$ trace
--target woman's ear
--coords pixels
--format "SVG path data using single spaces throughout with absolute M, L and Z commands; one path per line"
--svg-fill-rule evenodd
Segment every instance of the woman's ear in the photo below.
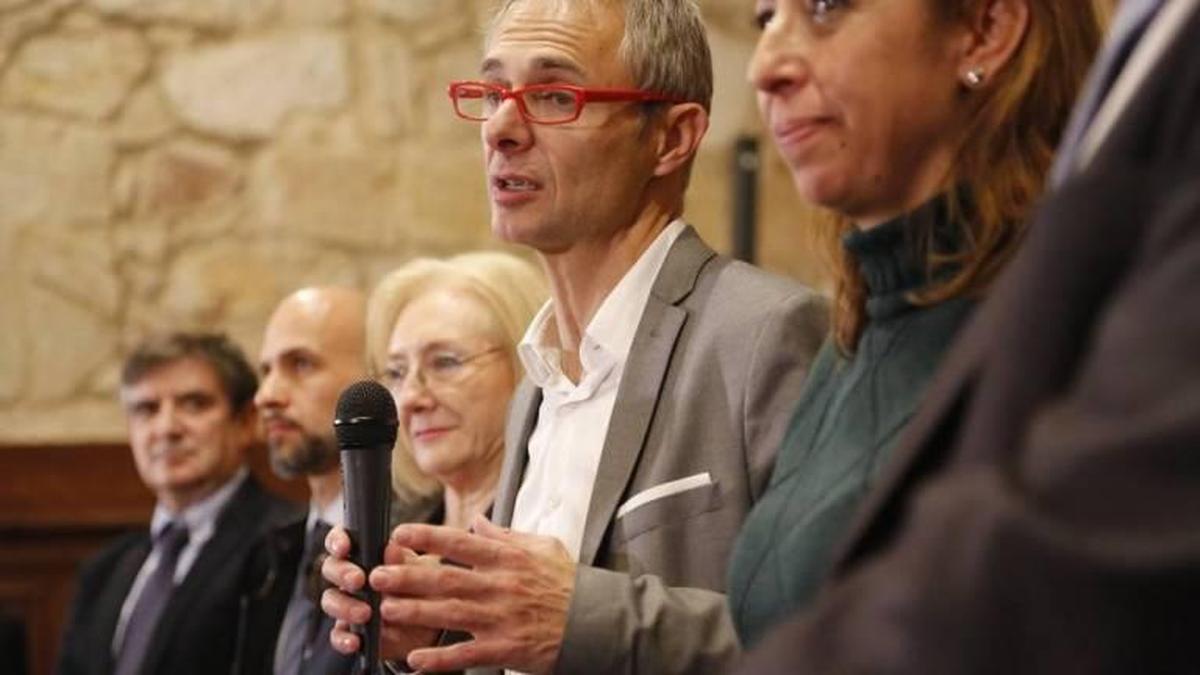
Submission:
M 980 0 L 971 11 L 967 19 L 967 36 L 958 66 L 960 80 L 969 88 L 978 88 L 988 81 L 1010 61 L 1027 33 L 1030 19 L 1029 0 Z
M 668 176 L 686 166 L 695 155 L 709 125 L 709 116 L 702 106 L 696 103 L 673 104 L 664 114 L 664 120 L 659 137 L 654 175 L 660 177 Z

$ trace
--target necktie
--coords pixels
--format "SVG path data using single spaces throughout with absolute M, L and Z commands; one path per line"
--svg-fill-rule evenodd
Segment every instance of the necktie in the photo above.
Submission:
M 330 529 L 327 523 L 319 520 L 306 538 L 305 551 L 300 564 L 292 596 L 287 608 L 278 639 L 274 671 L 276 675 L 297 675 L 303 672 L 304 664 L 312 657 L 316 641 L 328 636 L 317 635 L 317 627 L 320 622 L 320 611 L 316 599 L 311 591 L 313 575 L 318 573 L 314 567 L 317 557 L 323 550 L 324 540 Z
M 174 588 L 174 574 L 180 553 L 188 542 L 189 534 L 186 524 L 173 520 L 157 536 L 154 545 L 159 557 L 157 566 L 147 579 L 126 624 L 124 636 L 116 662 L 114 675 L 135 675 L 142 667 L 157 623 L 166 607 Z
M 1140 39 L 1163 4 L 1165 0 L 1122 0 L 1105 45 L 1092 68 L 1069 124 L 1060 143 L 1056 162 L 1051 175 L 1051 184 L 1060 185 L 1071 173 L 1077 160 L 1077 153 L 1091 123 Z

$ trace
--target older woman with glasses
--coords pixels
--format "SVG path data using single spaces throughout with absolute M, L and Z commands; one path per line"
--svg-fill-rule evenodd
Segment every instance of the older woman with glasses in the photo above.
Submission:
M 393 462 L 393 480 L 399 498 L 416 501 L 442 491 L 442 504 L 429 521 L 465 529 L 475 515 L 489 511 L 502 462 L 506 409 L 521 372 L 515 349 L 533 315 L 548 295 L 542 275 L 533 265 L 506 253 L 480 252 L 444 259 L 416 259 L 391 273 L 378 284 L 368 301 L 367 348 L 371 371 L 394 394 L 402 430 Z

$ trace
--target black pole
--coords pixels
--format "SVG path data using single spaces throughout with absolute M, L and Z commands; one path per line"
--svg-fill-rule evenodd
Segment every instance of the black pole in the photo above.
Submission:
M 733 171 L 732 226 L 732 256 L 750 263 L 755 263 L 758 195 L 759 152 L 757 139 L 752 136 L 739 136 L 735 142 L 732 167 Z

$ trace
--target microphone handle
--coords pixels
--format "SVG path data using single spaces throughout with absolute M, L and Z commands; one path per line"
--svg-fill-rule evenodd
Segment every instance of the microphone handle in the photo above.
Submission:
M 344 449 L 340 452 L 343 475 L 345 523 L 351 542 L 350 559 L 367 573 L 383 562 L 383 553 L 388 537 L 389 514 L 391 509 L 391 448 Z M 380 638 L 381 622 L 379 614 L 380 598 L 378 593 L 367 586 L 360 595 L 371 606 L 371 616 L 366 628 L 355 672 L 367 675 L 380 675 L 384 673 L 380 659 Z

